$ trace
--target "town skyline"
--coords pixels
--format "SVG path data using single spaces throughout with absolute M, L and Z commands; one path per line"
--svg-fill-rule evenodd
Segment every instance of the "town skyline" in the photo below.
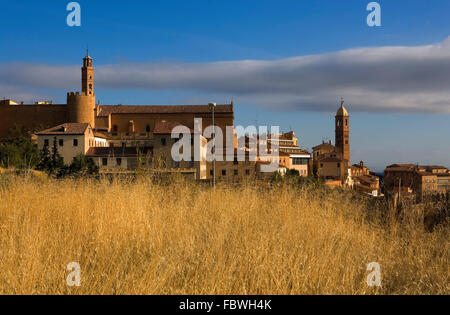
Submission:
M 402 2 L 394 4 L 381 2 L 383 13 L 382 27 L 375 29 L 365 26 L 365 1 L 350 1 L 344 4 L 326 4 L 288 3 L 292 12 L 286 13 L 265 0 L 257 7 L 251 4 L 207 4 L 203 2 L 190 5 L 178 4 L 173 10 L 164 4 L 143 4 L 142 12 L 125 9 L 120 12 L 102 5 L 81 1 L 83 22 L 79 29 L 65 26 L 65 7 L 52 1 L 45 4 L 4 4 L 4 13 L 12 12 L 3 22 L 6 32 L 0 34 L 2 41 L 10 43 L 9 49 L 0 52 L 0 97 L 28 102 L 46 100 L 63 104 L 66 90 L 76 90 L 79 85 L 79 59 L 87 44 L 96 62 L 96 99 L 103 104 L 203 104 L 212 101 L 219 103 L 235 103 L 236 125 L 279 125 L 282 131 L 294 130 L 302 147 L 309 149 L 323 140 L 333 140 L 332 114 L 343 96 L 352 120 L 352 164 L 363 160 L 375 171 L 380 172 L 388 165 L 396 163 L 440 164 L 450 166 L 450 149 L 444 145 L 450 131 L 448 124 L 450 98 L 448 94 L 450 49 L 449 24 L 444 13 L 448 3 L 426 5 L 416 1 L 408 1 L 408 12 L 402 12 Z M 259 29 L 252 24 L 259 20 L 270 21 L 271 26 L 260 23 Z M 12 18 L 19 8 L 23 14 L 21 19 Z M 216 23 L 208 23 L 205 19 L 210 13 Z M 254 9 L 255 13 L 246 15 L 243 9 Z M 47 35 L 33 40 L 38 33 Z M 62 16 L 55 19 L 55 14 L 61 11 Z M 37 13 L 42 19 L 30 18 Z M 7 29 L 18 29 L 14 34 Z

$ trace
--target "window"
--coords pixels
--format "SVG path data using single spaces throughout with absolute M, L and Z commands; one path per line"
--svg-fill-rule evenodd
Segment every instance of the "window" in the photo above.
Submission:
M 149 133 L 150 133 L 150 125 L 147 125 L 146 128 L 146 132 Z
M 189 162 L 189 168 L 194 168 L 194 161 L 192 160 L 190 161 Z
M 345 125 L 348 126 L 348 121 L 349 120 L 345 119 Z
M 76 147 L 78 146 L 78 139 L 73 139 L 73 146 Z
M 337 163 L 337 167 L 340 168 L 340 163 Z
M 214 175 L 214 171 L 212 170 L 210 170 L 210 175 L 213 176 Z
M 108 164 L 108 159 L 106 158 L 102 158 L 102 164 L 103 166 L 107 166 Z
M 306 158 L 293 158 L 292 160 L 292 164 L 295 165 L 307 165 L 308 163 L 308 159 Z
M 323 168 L 323 163 L 321 163 L 320 166 L 320 168 Z
M 117 158 L 116 161 L 117 165 L 120 166 L 121 166 L 122 162 L 122 159 L 121 158 Z
M 162 146 L 166 146 L 166 138 L 161 138 L 161 144 Z
M 44 139 L 44 146 L 49 146 L 49 139 Z
M 226 170 L 222 170 L 221 174 L 222 172 L 222 176 L 226 176 Z
M 64 140 L 63 139 L 59 139 L 59 146 L 63 147 L 64 145 Z
M 234 176 L 237 176 L 238 174 L 238 170 L 234 170 Z
M 250 170 L 248 169 L 246 169 L 245 173 L 246 171 L 246 175 L 250 175 Z

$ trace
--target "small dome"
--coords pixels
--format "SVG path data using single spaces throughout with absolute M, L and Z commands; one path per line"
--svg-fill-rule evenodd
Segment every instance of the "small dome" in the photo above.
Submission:
M 339 116 L 349 116 L 348 112 L 344 106 L 344 104 L 342 101 L 340 108 L 338 110 L 336 115 Z

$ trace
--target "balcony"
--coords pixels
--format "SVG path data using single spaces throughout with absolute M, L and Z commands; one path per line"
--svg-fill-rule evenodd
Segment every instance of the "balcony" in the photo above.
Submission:
M 153 135 L 154 134 L 145 132 L 141 133 L 135 132 L 136 133 L 120 132 L 111 132 L 107 134 L 109 140 L 153 140 Z

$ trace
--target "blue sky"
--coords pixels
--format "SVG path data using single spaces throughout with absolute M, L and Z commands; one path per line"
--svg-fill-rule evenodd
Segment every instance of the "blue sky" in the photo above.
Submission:
M 97 68 L 96 95 L 102 104 L 202 104 L 211 101 L 236 103 L 236 125 L 262 124 L 279 125 L 282 130 L 294 129 L 303 147 L 310 148 L 324 139 L 333 138 L 333 116 L 340 97 L 344 97 L 352 116 L 351 135 L 352 162 L 366 161 L 370 167 L 379 170 L 394 162 L 412 162 L 450 165 L 450 90 L 445 84 L 449 82 L 450 46 L 450 2 L 445 0 L 421 1 L 379 1 L 382 9 L 382 27 L 369 28 L 366 23 L 368 0 L 271 1 L 267 0 L 215 1 L 79 1 L 82 9 L 82 27 L 66 26 L 66 0 L 40 2 L 32 1 L 5 1 L 1 4 L 0 19 L 0 96 L 26 100 L 49 98 L 57 102 L 65 102 L 65 92 L 79 89 L 79 66 L 87 44 Z M 5 73 L 21 71 L 29 76 L 7 81 Z M 63 74 L 59 69 L 68 69 L 67 81 Z M 39 73 L 43 76 L 35 80 L 29 79 Z M 22 71 L 34 65 L 33 72 Z M 203 80 L 205 73 L 215 77 Z M 357 61 L 358 67 L 353 67 L 352 58 Z

